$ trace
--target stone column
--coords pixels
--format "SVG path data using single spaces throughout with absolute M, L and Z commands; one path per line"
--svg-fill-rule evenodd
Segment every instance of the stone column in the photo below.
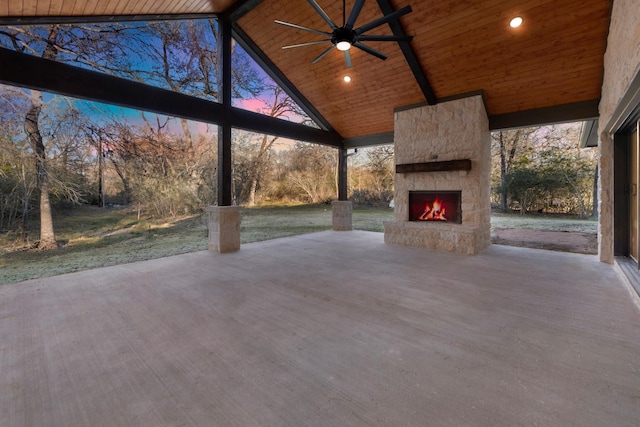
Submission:
M 470 254 L 476 254 L 490 244 L 491 137 L 488 119 L 482 97 L 478 95 L 395 112 L 394 149 L 395 164 L 427 163 L 437 161 L 470 160 L 472 165 L 470 171 L 462 170 L 409 173 L 396 173 L 394 180 L 394 221 L 384 221 L 385 243 L 422 247 L 431 249 Z M 409 195 L 410 191 L 461 191 L 462 224 L 418 221 L 409 221 Z
M 352 201 L 336 200 L 332 202 L 332 229 L 335 231 L 348 231 L 352 230 Z
M 209 206 L 207 209 L 209 220 L 208 227 L 209 231 L 208 250 L 223 253 L 236 251 L 240 249 L 240 206 Z
M 598 146 L 598 164 L 599 168 L 598 193 L 598 250 L 600 261 L 607 263 L 614 263 L 614 157 L 614 142 L 612 137 L 605 132 L 600 135 Z

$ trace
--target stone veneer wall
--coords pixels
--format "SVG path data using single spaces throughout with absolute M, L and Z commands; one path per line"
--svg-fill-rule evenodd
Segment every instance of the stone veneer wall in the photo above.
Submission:
M 490 244 L 490 131 L 482 96 L 474 96 L 429 106 L 424 106 L 395 113 L 394 143 L 395 163 L 401 164 L 464 159 L 471 159 L 473 168 L 469 171 L 457 171 L 395 174 L 394 221 L 385 222 L 385 242 L 390 243 L 471 254 L 475 254 Z M 462 190 L 462 224 L 408 221 L 408 192 L 421 190 Z
M 628 90 L 631 82 L 640 71 L 640 11 L 637 0 L 615 0 L 613 4 L 606 52 L 604 58 L 604 74 L 601 99 L 599 107 L 599 151 L 598 155 L 600 178 L 598 189 L 599 195 L 599 227 L 598 236 L 600 261 L 613 263 L 614 259 L 613 240 L 614 235 L 613 212 L 613 177 L 614 173 L 613 158 L 613 137 L 605 131 L 608 127 L 614 113 L 622 98 Z

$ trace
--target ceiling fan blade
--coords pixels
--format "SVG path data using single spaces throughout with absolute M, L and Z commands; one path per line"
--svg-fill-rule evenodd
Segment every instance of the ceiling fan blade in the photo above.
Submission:
M 351 67 L 352 66 L 352 62 L 350 52 L 349 50 L 345 50 L 344 53 L 345 64 L 347 68 Z
M 331 41 L 330 39 L 326 39 L 328 40 L 317 41 L 299 44 L 293 45 L 283 46 L 282 49 L 290 49 L 308 46 L 320 44 L 323 44 Z
M 314 33 L 327 36 L 331 36 L 331 33 L 326 32 L 306 27 L 301 26 L 294 24 L 281 21 L 277 20 L 273 21 L 277 24 L 297 29 Z
M 379 58 L 379 59 L 386 60 L 387 56 L 382 53 L 363 44 L 359 42 L 357 42 L 352 46 L 354 46 L 370 54 Z
M 359 35 L 365 32 L 382 25 L 388 22 L 398 18 L 412 11 L 411 6 L 406 6 L 393 12 L 369 23 L 362 26 L 355 30 L 356 34 Z
M 336 25 L 320 6 L 319 6 L 315 0 L 307 0 L 308 2 L 316 11 L 329 26 L 334 30 L 338 29 L 337 25 Z
M 314 64 L 318 62 L 319 61 L 331 51 L 334 47 L 334 45 L 332 45 L 324 51 L 317 57 L 312 61 L 312 64 Z
M 409 42 L 413 40 L 413 36 L 400 36 L 382 35 L 378 36 L 370 35 L 362 35 L 357 38 L 362 41 L 390 41 L 405 42 Z
M 351 11 L 348 19 L 344 26 L 345 28 L 350 30 L 354 28 L 353 27 L 359 15 L 364 4 L 364 0 L 356 0 L 356 1 Z

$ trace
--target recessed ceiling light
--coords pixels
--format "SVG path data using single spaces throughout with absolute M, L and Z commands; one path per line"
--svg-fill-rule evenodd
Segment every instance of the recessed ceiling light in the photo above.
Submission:
M 510 27 L 515 28 L 519 27 L 523 22 L 523 18 L 521 17 L 514 17 L 510 22 Z
M 349 75 L 345 75 L 343 78 L 344 82 L 349 83 L 350 83 L 352 79 L 351 78 Z

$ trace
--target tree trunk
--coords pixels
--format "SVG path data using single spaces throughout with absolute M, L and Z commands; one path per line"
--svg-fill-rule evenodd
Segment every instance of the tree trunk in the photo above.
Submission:
M 182 118 L 180 120 L 187 147 L 188 147 L 190 154 L 193 147 L 193 140 L 191 132 L 189 128 L 188 122 L 186 119 Z
M 124 200 L 124 204 L 129 204 L 132 198 L 131 195 L 132 193 L 130 183 L 122 169 L 115 160 L 111 157 L 111 164 L 113 165 L 116 172 L 120 178 L 123 184 Z
M 98 206 L 103 208 L 105 204 L 104 201 L 104 185 L 103 180 L 104 170 L 103 172 L 104 156 L 102 135 L 100 133 L 99 137 L 98 164 Z
M 277 137 L 273 137 L 270 141 L 268 135 L 263 135 L 261 145 L 258 154 L 256 158 L 250 180 L 250 188 L 248 198 L 248 206 L 255 206 L 255 202 L 258 182 L 263 169 L 266 155 L 277 139 Z
M 261 149 L 255 161 L 253 169 L 250 180 L 250 188 L 247 202 L 248 206 L 255 206 L 256 202 L 257 185 L 260 178 L 261 173 L 263 165 L 265 152 Z M 267 138 L 266 134 L 263 138 Z
M 28 223 L 30 203 L 30 194 L 27 181 L 25 167 L 24 163 L 22 163 L 21 168 L 22 177 L 23 185 L 23 198 L 21 219 L 20 230 L 20 237 L 22 242 L 26 242 L 28 237 Z
M 46 156 L 45 149 L 39 129 L 38 122 L 42 107 L 43 100 L 41 91 L 31 90 L 31 105 L 25 118 L 24 128 L 31 146 L 33 150 L 36 164 L 37 184 L 40 194 L 40 240 L 37 247 L 44 250 L 53 249 L 57 247 L 54 231 L 49 191 L 49 178 L 45 162 Z

